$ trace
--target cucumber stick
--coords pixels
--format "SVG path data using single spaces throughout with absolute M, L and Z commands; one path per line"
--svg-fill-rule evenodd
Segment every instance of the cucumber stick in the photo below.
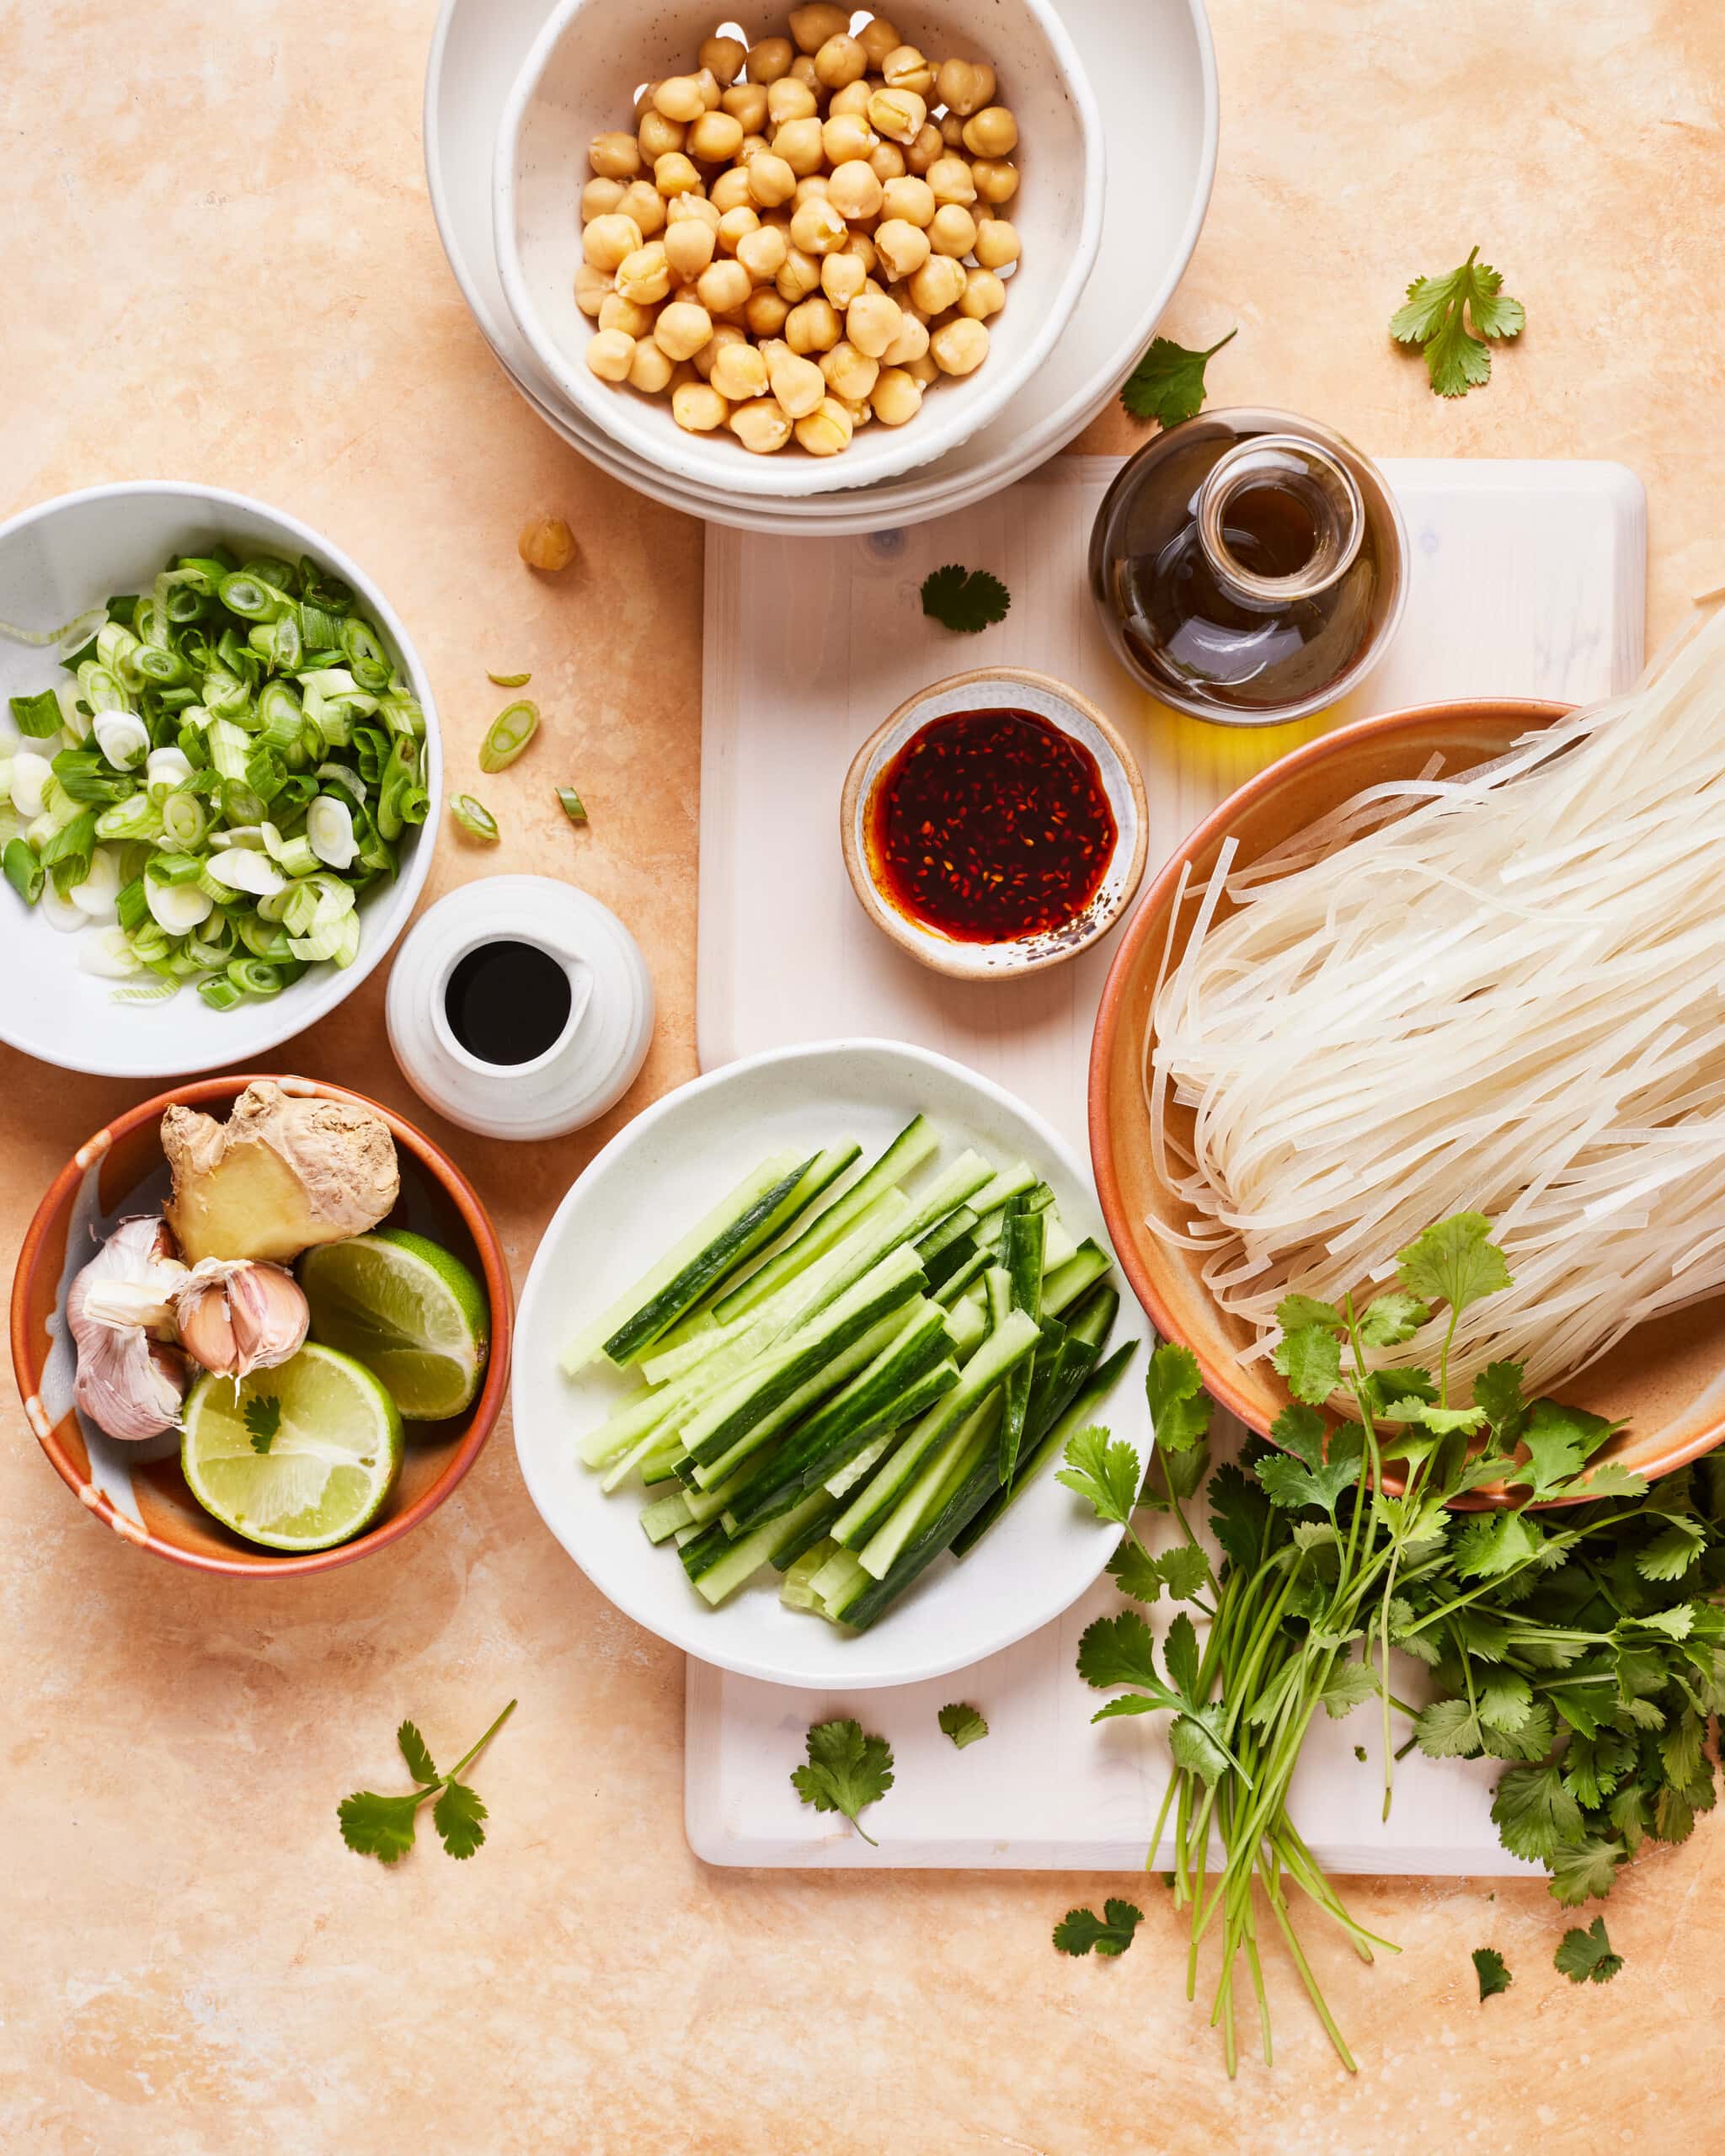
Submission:
M 1047 1214 L 1010 1211 L 1002 1234 L 1002 1255 L 1009 1278 L 1012 1305 L 1039 1324 Z M 1008 1378 L 1000 1444 L 1002 1485 L 1010 1488 L 1024 1433 L 1036 1358 L 1018 1366 Z
M 938 1514 L 951 1497 L 954 1485 L 965 1480 L 985 1449 L 996 1449 L 1004 1401 L 997 1390 L 956 1427 L 927 1459 L 885 1521 L 857 1552 L 864 1570 L 877 1580 L 884 1577 L 911 1540 Z
M 824 1489 L 816 1489 L 785 1518 L 768 1522 L 750 1534 L 730 1542 L 723 1541 L 723 1529 L 708 1529 L 722 1539 L 711 1557 L 698 1568 L 690 1567 L 690 1576 L 697 1591 L 710 1604 L 717 1607 L 769 1562 L 773 1550 L 790 1534 L 830 1508 L 830 1501 Z M 686 1565 L 695 1545 L 692 1542 L 683 1551 Z

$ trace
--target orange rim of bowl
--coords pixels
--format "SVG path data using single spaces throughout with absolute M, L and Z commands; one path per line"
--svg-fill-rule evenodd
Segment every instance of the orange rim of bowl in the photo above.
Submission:
M 91 1136 L 57 1173 L 36 1209 L 22 1244 L 10 1297 L 10 1342 L 14 1374 L 33 1433 L 61 1479 L 91 1513 L 126 1541 L 182 1566 L 229 1577 L 265 1578 L 328 1572 L 352 1562 L 399 1539 L 437 1508 L 465 1476 L 487 1442 L 507 1396 L 514 1321 L 510 1282 L 499 1237 L 473 1186 L 441 1147 L 382 1102 L 339 1084 L 288 1075 L 253 1073 L 193 1080 L 130 1109 Z M 40 1377 L 29 1346 L 27 1315 L 56 1216 L 72 1201 L 86 1173 L 120 1140 L 174 1105 L 200 1106 L 235 1099 L 250 1083 L 275 1082 L 288 1091 L 355 1103 L 382 1118 L 395 1139 L 451 1198 L 474 1242 L 490 1305 L 490 1335 L 486 1376 L 467 1428 L 441 1476 L 411 1502 L 366 1533 L 329 1549 L 257 1562 L 184 1549 L 165 1540 L 122 1512 L 78 1470 L 40 1405 Z

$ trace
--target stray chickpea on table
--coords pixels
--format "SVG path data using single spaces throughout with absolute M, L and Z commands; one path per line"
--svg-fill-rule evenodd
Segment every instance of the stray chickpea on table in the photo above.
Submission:
M 895 428 L 915 418 L 931 385 L 973 373 L 989 356 L 991 319 L 1004 307 L 1020 237 L 1004 211 L 1017 189 L 1017 126 L 987 62 L 929 59 L 879 16 L 852 34 L 845 9 L 816 3 L 791 10 L 788 35 L 754 42 L 718 34 L 700 45 L 694 72 L 646 84 L 637 101 L 633 125 L 595 136 L 580 201 L 584 259 L 574 283 L 577 306 L 597 323 L 585 356 L 598 379 L 669 399 L 676 423 L 693 433 L 729 429 L 749 451 L 772 455 L 793 441 L 813 456 L 839 454 L 872 419 Z

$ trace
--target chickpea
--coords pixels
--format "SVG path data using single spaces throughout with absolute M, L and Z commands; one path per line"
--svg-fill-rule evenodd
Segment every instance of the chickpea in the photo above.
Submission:
M 912 173 L 925 174 L 946 149 L 938 126 L 932 122 L 925 122 L 915 138 L 906 147 L 906 163 Z
M 931 245 L 935 252 L 960 259 L 971 252 L 976 236 L 976 222 L 968 208 L 958 203 L 946 203 L 938 208 L 927 232 Z
M 589 159 L 594 174 L 626 181 L 639 173 L 643 165 L 638 147 L 633 136 L 624 131 L 607 131 L 595 136 L 590 145 Z
M 745 135 L 738 152 L 737 164 L 744 167 L 756 156 L 769 150 L 770 145 L 765 134 L 751 133 Z
M 798 178 L 819 173 L 823 164 L 823 132 L 820 120 L 812 116 L 794 120 L 780 125 L 772 139 L 772 152 L 789 165 Z
M 821 355 L 818 365 L 832 393 L 848 402 L 866 399 L 873 387 L 879 371 L 879 361 L 858 351 L 848 340 L 842 340 Z
M 653 93 L 658 86 L 657 82 L 649 82 L 641 88 L 633 100 L 633 113 L 638 131 L 644 115 L 653 109 Z
M 793 61 L 790 71 L 790 78 L 800 83 L 817 98 L 817 104 L 823 88 L 815 72 L 812 55 L 799 54 Z
M 713 324 L 705 309 L 697 304 L 676 299 L 661 311 L 653 332 L 655 342 L 675 361 L 692 358 L 708 340 L 713 333 Z
M 625 301 L 644 307 L 657 304 L 667 296 L 671 285 L 671 271 L 665 243 L 654 242 L 638 248 L 622 259 L 616 273 L 616 292 Z
M 769 339 L 779 336 L 790 310 L 788 304 L 770 286 L 764 286 L 753 291 L 745 308 L 744 318 L 750 334 L 758 338 Z
M 666 203 L 654 185 L 644 179 L 632 181 L 625 189 L 619 207 L 621 213 L 633 218 L 643 232 L 644 238 L 650 240 L 663 229 L 666 222 Z
M 681 193 L 698 191 L 702 184 L 694 163 L 682 152 L 673 152 L 661 156 L 654 162 L 654 184 L 659 192 L 667 198 Z
M 789 14 L 789 29 L 799 52 L 813 56 L 829 39 L 848 33 L 850 18 L 846 11 L 834 4 L 808 4 L 793 8 Z
M 567 522 L 561 518 L 541 517 L 529 520 L 518 536 L 517 549 L 520 558 L 528 568 L 548 574 L 558 574 L 568 568 L 575 558 L 577 549 L 574 535 Z
M 632 302 L 615 291 L 606 298 L 598 315 L 598 328 L 602 331 L 619 331 L 634 340 L 649 334 L 654 320 L 653 307 Z
M 673 225 L 684 221 L 700 221 L 715 233 L 722 214 L 705 196 L 697 194 L 686 194 L 670 198 L 665 207 L 666 224 Z
M 682 123 L 670 120 L 654 109 L 642 117 L 638 135 L 638 143 L 644 159 L 651 163 L 662 155 L 681 149 L 687 130 Z
M 1008 108 L 991 104 L 967 120 L 963 131 L 964 145 L 975 157 L 993 159 L 1007 157 L 1017 146 L 1019 137 L 1016 120 Z
M 1021 243 L 1015 226 L 1005 220 L 985 217 L 979 220 L 974 251 L 978 264 L 985 270 L 997 270 L 1020 259 Z
M 855 117 L 865 119 L 869 99 L 879 85 L 864 78 L 846 86 L 833 93 L 828 104 L 827 118 Z
M 939 371 L 931 354 L 926 354 L 917 359 L 906 363 L 903 371 L 909 374 L 914 381 L 925 388 L 939 380 Z
M 595 269 L 606 272 L 615 272 L 623 260 L 643 245 L 643 234 L 633 220 L 616 212 L 595 219 L 585 227 L 583 235 L 583 250 L 585 260 Z
M 745 340 L 724 345 L 717 355 L 708 379 L 730 403 L 765 397 L 767 390 L 767 370 L 766 360 L 756 347 Z
M 699 382 L 681 384 L 672 394 L 672 414 L 678 425 L 690 431 L 713 432 L 724 424 L 729 411 L 724 398 L 708 384 Z
M 964 287 L 965 272 L 962 265 L 951 256 L 932 255 L 908 280 L 911 299 L 929 316 L 939 314 L 957 304 Z
M 901 368 L 926 355 L 929 349 L 930 334 L 927 325 L 917 315 L 907 309 L 901 308 L 901 325 L 899 332 L 880 356 L 884 368 Z
M 850 445 L 854 426 L 847 410 L 836 400 L 828 396 L 809 414 L 796 421 L 794 430 L 797 440 L 809 453 L 818 456 L 838 455 Z
M 848 220 L 865 221 L 877 216 L 882 208 L 884 195 L 882 184 L 868 165 L 860 159 L 852 159 L 836 166 L 828 181 L 828 199 L 840 216 Z
M 904 176 L 906 169 L 906 163 L 904 151 L 895 144 L 881 142 L 869 154 L 868 162 L 884 184 L 894 179 Z
M 968 272 L 965 290 L 959 301 L 959 310 L 962 316 L 982 321 L 999 313 L 1006 304 L 1007 295 L 1004 283 L 993 271 L 975 268 Z
M 728 424 L 749 451 L 757 454 L 772 454 L 783 448 L 791 438 L 792 421 L 772 398 L 764 398 L 734 407 Z
M 928 227 L 932 222 L 937 206 L 933 190 L 925 179 L 906 176 L 888 182 L 883 189 L 882 216 L 885 220 L 906 221 L 915 227 Z
M 732 36 L 716 35 L 703 40 L 697 51 L 697 61 L 702 70 L 710 73 L 722 87 L 728 88 L 734 83 L 747 57 L 747 49 L 740 40 Z
M 595 178 L 584 185 L 579 200 L 580 220 L 585 224 L 621 210 L 627 191 L 625 183 L 614 178 Z
M 857 35 L 858 42 L 862 45 L 869 67 L 877 71 L 881 68 L 888 55 L 897 48 L 902 42 L 895 26 L 884 18 L 876 17 L 864 25 Z
M 650 336 L 637 341 L 628 378 L 630 386 L 650 396 L 662 393 L 670 383 L 673 371 L 673 363 Z
M 718 248 L 723 253 L 734 255 L 740 241 L 750 233 L 760 228 L 761 220 L 754 208 L 746 201 L 723 211 L 716 236 Z
M 818 102 L 808 88 L 793 77 L 788 76 L 770 86 L 767 92 L 768 131 L 782 126 L 794 120 L 814 117 L 818 112 Z
M 746 166 L 731 166 L 715 179 L 708 198 L 720 214 L 721 224 L 724 216 L 751 204 L 752 199 Z
M 754 286 L 747 269 L 734 259 L 715 260 L 697 280 L 698 303 L 714 317 L 740 315 Z
M 822 144 L 825 161 L 836 169 L 845 163 L 865 160 L 880 142 L 862 114 L 847 113 L 828 117 L 822 125 Z
M 758 223 L 754 230 L 744 232 L 735 245 L 735 255 L 755 285 L 771 284 L 783 264 L 790 249 L 787 233 L 776 227 L 761 227 Z
M 845 248 L 841 251 L 843 255 L 854 258 L 862 264 L 866 274 L 871 281 L 879 265 L 878 253 L 871 236 L 861 232 L 853 232 Z
M 964 159 L 953 157 L 942 157 L 930 165 L 925 178 L 937 206 L 953 202 L 967 207 L 976 200 L 977 189 L 971 166 Z
M 898 334 L 902 323 L 902 312 L 896 302 L 884 295 L 864 293 L 851 304 L 846 317 L 846 333 L 849 341 L 868 357 L 878 360 Z
M 843 311 L 862 291 L 868 274 L 862 261 L 846 251 L 830 253 L 823 259 L 820 267 L 821 290 L 836 310 Z
M 689 360 L 674 363 L 668 386 L 672 394 L 686 383 L 696 382 L 701 378 L 693 365 Z
M 788 246 L 787 257 L 775 280 L 775 290 L 793 307 L 814 293 L 820 287 L 820 264 L 816 259 L 796 247 L 793 243 Z
M 789 207 L 792 215 L 807 201 L 816 199 L 826 200 L 829 189 L 828 176 L 824 173 L 819 171 L 798 179 L 797 189 Z
M 984 158 L 974 161 L 970 168 L 976 196 L 991 205 L 1000 205 L 1009 200 L 1017 191 L 1019 181 L 1018 171 L 1008 160 Z
M 852 399 L 840 398 L 836 400 L 841 404 L 852 423 L 853 432 L 871 423 L 873 416 L 872 407 L 868 399 Z
M 868 72 L 868 58 L 859 40 L 846 33 L 837 34 L 826 40 L 814 56 L 816 76 L 827 88 L 836 91 L 858 81 Z
M 763 131 L 768 116 L 767 91 L 763 85 L 750 83 L 736 84 L 724 90 L 721 99 L 721 109 L 737 119 L 748 134 Z
M 716 326 L 709 340 L 694 355 L 691 364 L 695 376 L 703 382 L 710 380 L 716 364 L 724 351 L 729 348 L 743 344 L 745 341 L 742 331 L 732 324 L 724 323 Z
M 652 93 L 652 107 L 666 119 L 686 125 L 699 118 L 706 109 L 702 87 L 694 75 L 668 77 L 656 85 Z
M 914 276 L 928 259 L 932 250 L 929 233 L 903 218 L 891 218 L 882 222 L 877 228 L 873 240 L 881 262 L 894 281 Z
M 873 414 L 889 427 L 901 425 L 916 415 L 922 400 L 923 387 L 908 371 L 900 367 L 888 367 L 880 371 L 869 397 Z
M 942 325 L 931 334 L 931 355 L 943 372 L 959 377 L 973 372 L 987 356 L 990 343 L 989 332 L 983 323 L 965 315 Z
M 811 296 L 792 309 L 784 326 L 784 337 L 793 352 L 802 355 L 831 349 L 840 339 L 841 326 L 836 312 L 824 296 Z
M 603 381 L 620 382 L 627 378 L 633 358 L 634 339 L 619 329 L 601 328 L 589 341 L 586 351 L 587 364 L 591 372 Z
M 912 91 L 882 88 L 872 94 L 868 109 L 869 124 L 880 136 L 900 144 L 912 145 L 925 122 L 927 107 L 921 97 Z
M 749 163 L 746 170 L 748 189 L 754 201 L 762 207 L 771 207 L 789 200 L 795 192 L 797 176 L 785 159 L 769 150 L 756 155 Z
M 985 62 L 971 62 L 953 59 L 943 62 L 937 72 L 936 88 L 939 101 L 954 114 L 967 117 L 992 102 L 996 88 L 995 70 Z
M 756 41 L 748 51 L 746 65 L 749 81 L 756 85 L 769 86 L 785 77 L 794 56 L 791 40 L 782 36 Z
M 846 221 L 828 200 L 818 196 L 802 205 L 793 217 L 790 231 L 791 244 L 806 254 L 818 257 L 834 253 L 844 246 L 849 236 Z
M 934 90 L 936 71 L 916 46 L 903 44 L 887 55 L 880 66 L 884 83 L 890 88 L 911 91 L 927 101 Z
M 721 110 L 702 113 L 689 128 L 685 147 L 688 153 L 704 163 L 724 163 L 734 157 L 740 147 L 745 131 L 739 119 Z
M 771 346 L 766 354 L 772 394 L 782 408 L 793 420 L 804 417 L 815 410 L 827 393 L 825 377 L 816 363 L 793 352 L 788 344 L 778 343 Z
M 942 115 L 937 123 L 942 141 L 948 149 L 958 154 L 963 154 L 964 147 L 963 139 L 964 117 L 948 110 Z
M 574 281 L 574 296 L 579 312 L 595 318 L 601 312 L 605 300 L 614 291 L 614 280 L 611 274 L 600 270 L 585 260 L 578 268 Z
M 717 244 L 715 232 L 700 219 L 690 218 L 668 224 L 663 245 L 670 270 L 682 282 L 695 280 L 712 261 Z

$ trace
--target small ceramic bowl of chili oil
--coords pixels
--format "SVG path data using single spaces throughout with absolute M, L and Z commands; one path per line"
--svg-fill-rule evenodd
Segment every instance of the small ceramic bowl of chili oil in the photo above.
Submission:
M 1135 895 L 1145 867 L 1147 816 L 1144 787 L 1130 750 L 1110 722 L 1086 698 L 1052 678 L 1024 670 L 1000 668 L 962 674 L 932 686 L 903 704 L 862 746 L 848 772 L 841 812 L 845 862 L 861 905 L 882 930 L 920 962 L 957 979 L 996 979 L 1053 966 L 1073 957 L 1108 931 Z

